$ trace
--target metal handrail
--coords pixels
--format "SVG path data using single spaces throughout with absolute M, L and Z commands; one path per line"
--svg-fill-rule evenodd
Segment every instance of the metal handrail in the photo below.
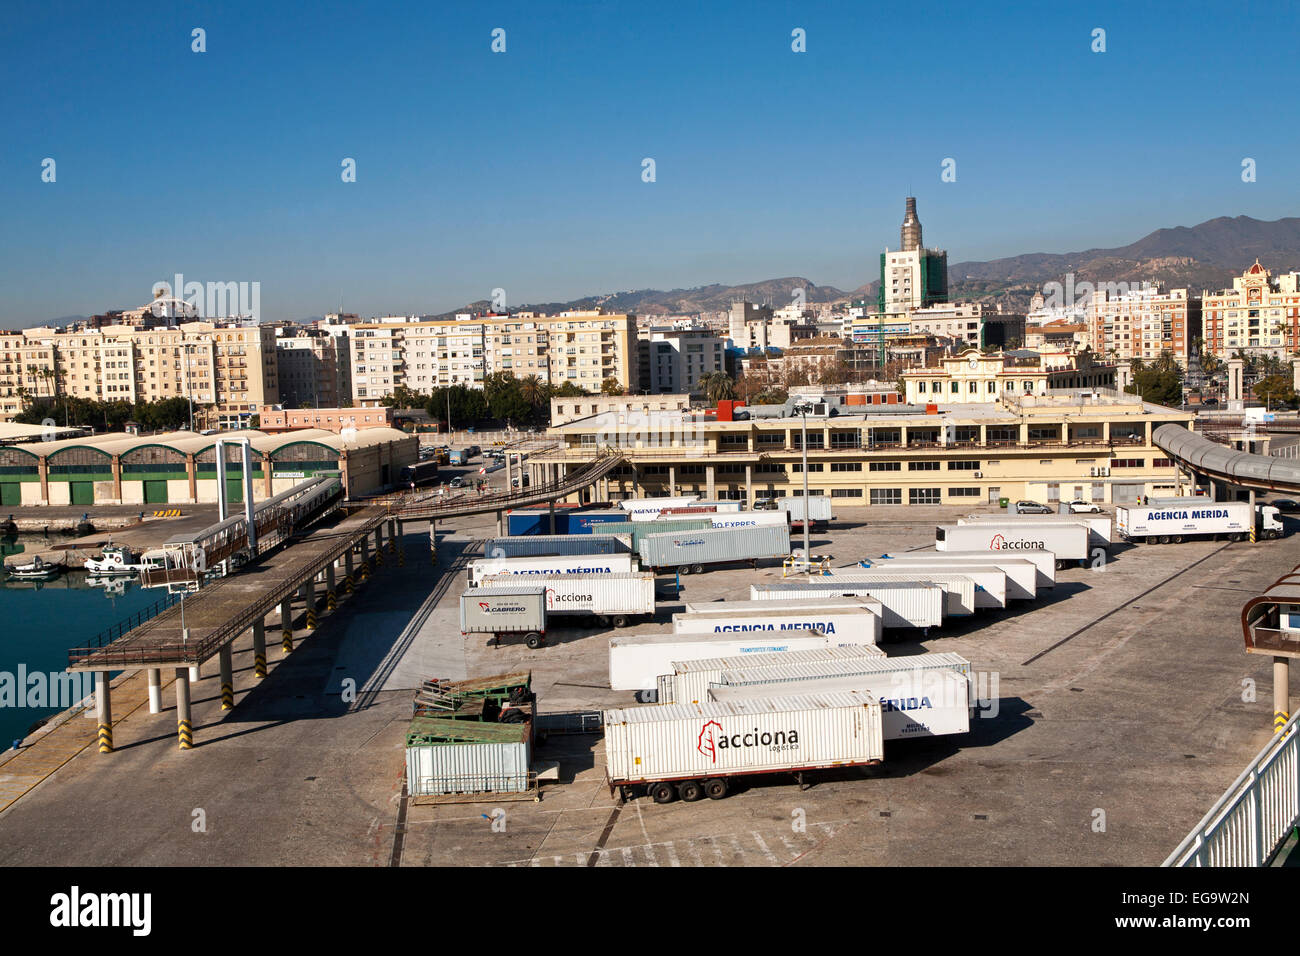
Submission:
M 1299 711 L 1268 743 L 1164 862 L 1163 867 L 1210 866 L 1264 866 L 1300 820 L 1300 737 L 1296 733 Z

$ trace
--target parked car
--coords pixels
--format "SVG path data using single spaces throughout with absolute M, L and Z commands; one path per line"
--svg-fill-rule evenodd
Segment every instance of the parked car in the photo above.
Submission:
M 1033 501 L 1023 500 L 1016 502 L 1016 510 L 1018 513 L 1031 514 L 1054 514 L 1052 509 L 1044 505 Z
M 458 476 L 451 479 L 449 483 L 449 487 L 454 488 L 460 488 L 464 486 L 464 478 Z
M 1277 508 L 1283 512 L 1291 512 L 1300 511 L 1300 502 L 1287 498 L 1282 498 L 1269 501 L 1268 503 Z
M 1077 500 L 1069 502 L 1070 513 L 1088 513 L 1097 514 L 1101 513 L 1101 509 L 1097 504 L 1080 500 Z

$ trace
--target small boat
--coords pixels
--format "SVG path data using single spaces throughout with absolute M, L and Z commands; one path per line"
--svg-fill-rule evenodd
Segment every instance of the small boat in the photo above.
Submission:
M 23 564 L 6 564 L 5 569 L 9 576 L 18 579 L 47 579 L 58 575 L 62 569 L 61 565 L 45 561 L 38 555 L 30 562 Z
M 144 569 L 140 554 L 127 546 L 114 546 L 110 544 L 104 547 L 98 557 L 88 559 L 82 564 L 90 576 L 108 576 L 133 575 Z

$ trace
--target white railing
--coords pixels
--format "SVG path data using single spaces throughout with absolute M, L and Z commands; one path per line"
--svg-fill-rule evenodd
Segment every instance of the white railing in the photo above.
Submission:
M 1296 733 L 1299 711 L 1256 757 L 1213 807 L 1162 865 L 1166 867 L 1193 867 L 1264 866 L 1300 820 L 1300 737 Z

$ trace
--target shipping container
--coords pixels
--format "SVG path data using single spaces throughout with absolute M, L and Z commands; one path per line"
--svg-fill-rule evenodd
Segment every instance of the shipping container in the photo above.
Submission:
M 753 681 L 754 676 L 729 672 L 722 677 L 744 677 L 749 682 L 709 687 L 708 697 L 716 703 L 738 703 L 792 694 L 800 696 L 830 693 L 863 692 L 878 700 L 882 710 L 882 729 L 884 741 L 963 734 L 970 730 L 969 682 L 966 677 L 949 669 L 926 669 L 903 667 L 886 672 L 781 681 L 777 683 Z
M 936 549 L 943 552 L 980 550 L 1017 555 L 1028 550 L 1053 552 L 1058 569 L 1073 561 L 1086 561 L 1090 554 L 1088 528 L 1083 525 L 1044 525 L 1032 526 L 1023 521 L 1012 521 L 1003 524 L 981 523 L 940 525 L 936 529 Z
M 1013 558 L 987 552 L 951 552 L 919 551 L 889 555 L 862 561 L 859 566 L 885 571 L 895 568 L 960 567 L 988 567 L 1000 569 L 1005 574 L 1006 600 L 1035 600 L 1039 585 L 1040 573 L 1038 563 L 1023 556 L 1024 552 Z M 1047 552 L 1040 552 L 1047 557 L 1045 564 L 1050 574 L 1050 582 L 1055 583 L 1055 558 Z
M 804 771 L 875 764 L 884 759 L 881 704 L 865 693 L 850 693 L 755 699 L 728 704 L 706 703 L 608 710 L 604 715 L 607 783 L 626 800 L 643 787 L 657 803 L 725 797 L 735 777 L 771 773 L 792 773 L 801 784 Z
M 646 536 L 641 542 L 640 553 L 642 564 L 650 568 L 675 568 L 684 573 L 700 573 L 706 565 L 742 561 L 755 562 L 760 559 L 782 558 L 788 555 L 790 547 L 789 530 L 784 524 L 776 525 L 707 530 L 685 533 L 666 533 Z
M 688 613 L 673 614 L 673 634 L 729 634 L 768 631 L 817 631 L 847 643 L 879 643 L 883 611 L 878 601 L 869 598 L 842 602 L 823 602 L 816 607 L 789 608 L 785 606 L 788 602 L 780 602 L 781 606 L 773 607 L 771 602 L 721 602 L 722 612 Z M 759 604 L 758 608 L 742 611 L 734 609 L 736 603 Z
M 899 574 L 942 583 L 935 578 L 935 574 L 954 575 L 969 579 L 973 584 L 973 605 L 975 609 L 1005 609 L 1007 602 L 1007 574 L 996 566 L 971 563 L 953 565 L 941 562 L 925 564 L 918 562 L 903 566 L 892 566 L 864 568 L 858 565 L 832 569 L 832 577 L 843 578 L 865 573 Z M 964 586 L 962 590 L 964 602 Z
M 406 745 L 407 790 L 412 797 L 489 792 L 523 792 L 529 789 L 531 726 L 527 723 L 498 723 L 418 717 L 410 724 Z
M 619 524 L 627 521 L 628 515 L 620 510 L 603 509 L 571 512 L 566 527 L 566 534 L 587 534 L 597 530 L 601 533 L 606 533 L 605 525 Z
M 1029 522 L 1035 525 L 1044 524 L 1081 524 L 1088 528 L 1090 533 L 1089 542 L 1091 547 L 1108 548 L 1113 542 L 1112 519 L 1108 516 L 1101 516 L 1086 514 L 1063 515 L 1059 514 L 994 514 L 990 515 L 972 515 L 958 520 L 957 524 L 1003 524 L 1009 522 Z
M 1144 506 L 1116 506 L 1116 524 L 1118 535 L 1127 540 L 1156 543 L 1179 543 L 1183 540 L 1222 536 L 1232 540 L 1241 540 L 1248 537 L 1253 523 L 1260 538 L 1280 538 L 1284 530 L 1278 510 L 1271 506 L 1257 506 L 1253 517 L 1250 502 L 1211 502 L 1204 498 L 1159 499 Z
M 883 674 L 911 670 L 947 670 L 959 675 L 969 681 L 973 678 L 970 661 L 959 654 L 948 652 L 930 652 L 892 657 L 868 654 L 826 656 L 812 660 L 794 660 L 792 655 L 773 655 L 769 661 L 760 661 L 757 656 L 720 670 L 717 678 L 709 683 L 728 686 L 741 686 L 751 684 L 769 684 L 783 681 L 855 676 L 862 674 Z
M 551 535 L 549 509 L 544 506 L 526 506 L 510 510 L 507 514 L 507 532 L 511 536 Z M 555 529 L 554 534 L 559 535 L 568 533 L 570 516 L 576 509 L 576 505 L 557 503 L 554 513 Z
M 832 512 L 832 499 L 827 495 L 813 495 L 808 498 L 807 508 L 810 519 L 810 530 L 820 532 L 825 531 L 833 517 Z M 805 510 L 804 498 L 800 496 L 776 498 L 777 511 L 786 513 L 791 527 L 801 529 Z
M 964 617 L 974 614 L 976 606 L 976 586 L 973 579 L 963 574 L 958 574 L 951 570 L 914 574 L 904 569 L 896 572 L 869 570 L 855 567 L 835 569 L 821 579 L 834 582 L 853 581 L 861 582 L 888 581 L 933 583 L 943 588 L 946 596 L 944 617 Z
M 492 635 L 499 641 L 501 634 L 520 633 L 530 648 L 541 646 L 546 629 L 547 618 L 545 589 L 539 585 L 520 586 L 517 581 L 494 589 L 476 588 L 462 594 L 460 601 L 460 629 L 462 634 L 481 633 Z
M 594 534 L 579 535 L 537 535 L 521 537 L 491 538 L 484 544 L 483 553 L 485 557 L 495 558 L 537 557 L 551 555 L 570 555 L 631 554 L 633 550 L 630 535 Z
M 834 582 L 829 576 L 806 582 L 784 582 L 750 586 L 752 600 L 775 600 L 852 597 L 865 595 L 878 599 L 883 610 L 883 628 L 915 628 L 926 629 L 943 624 L 946 595 L 942 586 L 932 584 L 891 581 L 846 581 Z
M 529 581 L 544 588 L 547 617 L 555 615 L 593 615 L 607 619 L 617 627 L 626 626 L 632 616 L 653 615 L 655 611 L 654 575 L 649 573 L 611 573 L 607 574 L 567 574 L 544 576 Z M 474 592 L 517 586 L 517 578 L 499 575 L 486 578 Z
M 674 662 L 729 657 L 751 654 L 772 654 L 780 652 L 821 649 L 837 645 L 839 641 L 813 631 L 796 632 L 787 631 L 724 635 L 703 634 L 691 635 L 635 635 L 611 638 L 609 645 L 609 680 L 611 689 L 653 692 L 657 686 L 656 678 L 672 670 Z
M 665 508 L 680 507 L 690 505 L 698 500 L 699 495 L 691 495 L 687 496 L 624 499 L 618 502 L 619 508 L 623 511 L 630 514 L 657 514 Z
M 457 449 L 452 449 L 449 454 L 449 463 L 452 465 L 463 465 L 467 464 L 473 459 L 474 455 L 472 448 L 461 448 Z
M 542 555 L 538 556 L 503 558 L 484 557 L 469 561 L 467 573 L 470 587 L 478 587 L 486 577 L 525 577 L 529 579 L 541 579 L 561 575 L 594 575 L 627 574 L 638 570 L 636 557 L 629 553 L 616 554 Z
M 671 662 L 671 671 L 656 678 L 656 699 L 659 704 L 682 702 L 701 702 L 706 700 L 708 688 L 711 684 L 720 683 L 722 674 L 729 671 L 751 668 L 763 671 L 784 665 L 815 665 L 819 663 L 837 663 L 851 669 L 854 662 L 867 658 L 875 659 L 884 658 L 884 653 L 879 647 L 869 644 L 850 644 L 774 653 L 765 653 Z
M 644 521 L 626 520 L 601 526 L 599 530 L 603 533 L 631 535 L 633 553 L 639 554 L 641 542 L 647 535 L 661 533 L 706 530 L 713 526 L 709 518 L 692 518 L 670 519 L 660 517 L 654 520 Z

